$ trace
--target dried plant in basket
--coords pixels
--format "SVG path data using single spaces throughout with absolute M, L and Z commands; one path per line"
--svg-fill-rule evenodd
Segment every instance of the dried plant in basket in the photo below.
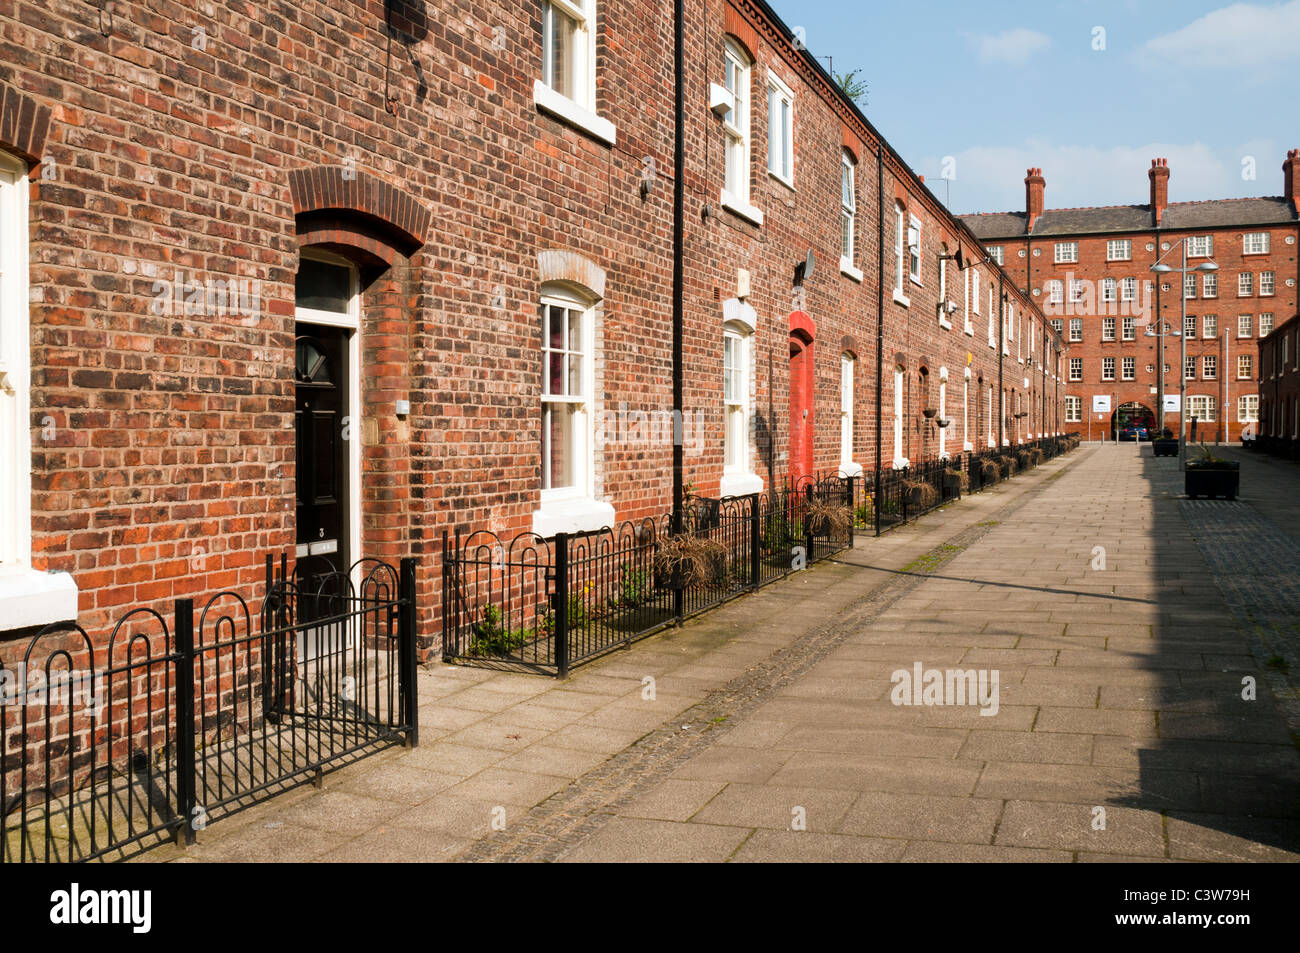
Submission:
M 846 504 L 815 497 L 805 506 L 806 525 L 814 537 L 838 537 L 847 533 L 853 518 L 852 512 Z
M 987 484 L 995 481 L 999 479 L 1001 474 L 998 464 L 991 460 L 986 459 L 982 461 L 980 465 L 982 482 Z
M 952 467 L 945 470 L 945 475 L 956 481 L 962 492 L 969 491 L 969 476 L 965 469 L 960 467 Z
M 654 571 L 660 586 L 680 586 L 684 588 L 715 582 L 725 578 L 727 549 L 720 543 L 704 537 L 687 534 L 667 537 L 660 542 L 654 557 Z
M 912 504 L 924 507 L 933 505 L 938 499 L 938 495 L 934 486 L 927 482 L 918 480 L 904 480 L 902 485 Z

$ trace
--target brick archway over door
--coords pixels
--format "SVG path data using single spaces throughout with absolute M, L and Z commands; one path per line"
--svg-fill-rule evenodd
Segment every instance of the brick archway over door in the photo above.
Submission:
M 795 311 L 789 316 L 789 397 L 790 425 L 789 474 L 795 479 L 814 474 L 815 398 L 815 325 L 810 317 L 802 311 Z

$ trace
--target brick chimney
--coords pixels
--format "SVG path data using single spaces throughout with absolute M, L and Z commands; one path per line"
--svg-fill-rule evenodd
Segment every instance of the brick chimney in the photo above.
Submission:
M 1163 214 L 1168 204 L 1168 189 L 1169 171 L 1167 158 L 1153 159 L 1149 172 L 1150 184 L 1150 203 L 1154 218 L 1155 225 L 1159 226 L 1162 221 Z
M 1027 231 L 1031 231 L 1039 217 L 1043 214 L 1044 206 L 1045 181 L 1043 177 L 1041 168 L 1029 168 L 1025 179 L 1026 195 Z
M 1286 159 L 1283 164 L 1284 178 L 1284 198 L 1291 203 L 1293 212 L 1300 216 L 1300 177 L 1297 173 L 1300 169 L 1300 149 L 1293 149 L 1288 151 Z

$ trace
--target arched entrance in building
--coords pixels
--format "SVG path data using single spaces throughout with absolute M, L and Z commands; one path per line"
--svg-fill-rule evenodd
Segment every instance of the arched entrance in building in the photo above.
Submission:
M 789 369 L 790 456 L 789 472 L 791 477 L 796 480 L 803 476 L 811 476 L 814 472 L 814 423 L 815 393 L 814 356 L 815 326 L 808 314 L 797 310 L 789 316 Z
M 1155 414 L 1152 409 L 1138 402 L 1126 402 L 1118 406 L 1111 416 L 1111 432 L 1122 439 L 1133 439 L 1139 435 L 1138 427 L 1145 431 L 1145 438 L 1149 439 L 1153 434 L 1156 424 Z

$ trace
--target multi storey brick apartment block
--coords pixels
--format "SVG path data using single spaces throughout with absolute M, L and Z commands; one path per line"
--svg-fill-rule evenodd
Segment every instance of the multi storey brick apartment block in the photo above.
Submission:
M 1257 443 L 1259 449 L 1294 459 L 1300 458 L 1300 353 L 1300 317 L 1293 317 L 1276 328 L 1259 343 L 1260 387 L 1260 413 Z
M 502 0 L 472 8 L 448 2 L 187 4 L 50 0 L 0 8 L 0 253 L 3 257 L 3 391 L 0 395 L 0 628 L 14 629 L 74 618 L 91 631 L 127 608 L 225 588 L 256 591 L 267 552 L 350 564 L 361 557 L 419 556 L 420 630 L 428 647 L 438 640 L 438 540 L 446 529 L 572 533 L 667 512 L 671 502 L 672 433 L 674 66 L 671 4 L 607 0 Z M 763 2 L 736 0 L 686 10 L 683 475 L 698 495 L 746 495 L 793 475 L 890 467 L 1063 431 L 1062 342 L 1025 289 L 982 253 L 979 234 L 946 211 Z M 1276 230 L 1267 262 L 1287 247 Z
M 1179 373 L 1186 375 L 1188 439 L 1195 416 L 1198 440 L 1234 441 L 1257 427 L 1266 386 L 1260 376 L 1259 341 L 1296 313 L 1297 301 L 1298 163 L 1294 149 L 1285 159 L 1282 196 L 1169 203 L 1170 167 L 1165 159 L 1153 160 L 1148 172 L 1150 196 L 1146 205 L 1069 209 L 1045 209 L 1045 179 L 1041 169 L 1027 170 L 1025 211 L 963 216 L 965 221 L 1026 294 L 1031 295 L 1069 344 L 1065 395 L 1066 428 L 1096 437 L 1131 422 L 1159 426 L 1158 392 L 1167 396 L 1163 426 L 1178 430 Z M 1152 273 L 1151 266 L 1159 261 L 1181 270 L 1185 240 L 1188 272 Z M 1194 270 L 1207 261 L 1218 265 L 1217 270 Z M 1186 346 L 1185 366 L 1179 367 L 1183 342 Z

